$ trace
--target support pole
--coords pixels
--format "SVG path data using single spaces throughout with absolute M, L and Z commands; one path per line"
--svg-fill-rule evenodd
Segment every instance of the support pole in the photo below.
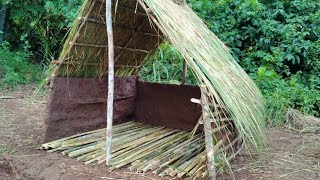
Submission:
M 113 39 L 112 18 L 112 11 L 111 0 L 106 0 L 106 23 L 108 39 L 108 91 L 107 112 L 107 121 L 106 142 L 106 163 L 108 164 L 112 157 L 112 134 L 113 114 L 113 109 L 114 89 L 114 44 Z
M 184 85 L 186 81 L 187 71 L 187 65 L 186 60 L 184 60 L 183 65 L 183 72 L 182 83 L 180 84 Z
M 216 172 L 214 160 L 214 150 L 213 139 L 212 137 L 213 133 L 211 123 L 209 104 L 208 96 L 208 92 L 206 86 L 202 85 L 200 86 L 201 92 L 201 99 L 202 113 L 203 121 L 205 136 L 205 144 L 207 155 L 207 165 L 209 176 L 211 180 L 216 180 Z

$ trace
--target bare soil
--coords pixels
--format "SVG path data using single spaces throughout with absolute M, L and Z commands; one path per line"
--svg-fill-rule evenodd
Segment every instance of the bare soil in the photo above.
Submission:
M 48 153 L 44 151 L 37 150 L 40 144 L 44 127 L 44 118 L 47 96 L 33 98 L 33 86 L 24 87 L 20 90 L 10 91 L 1 91 L 0 96 L 12 96 L 14 99 L 0 99 L 0 149 L 5 146 L 11 148 L 11 152 L 14 151 L 8 158 L 0 158 L 0 180 L 16 179 L 71 180 L 104 179 L 160 179 L 151 173 L 144 174 L 131 172 L 124 168 L 113 171 L 109 171 L 107 167 L 103 165 L 95 165 L 85 166 L 82 162 L 78 162 L 74 159 L 63 157 L 58 153 Z M 320 179 L 320 134 L 298 134 L 283 128 L 279 129 L 267 129 L 268 146 L 263 152 L 249 155 L 244 152 L 233 162 L 233 175 L 220 176 L 218 179 L 257 179 Z M 173 179 L 167 177 L 161 179 Z

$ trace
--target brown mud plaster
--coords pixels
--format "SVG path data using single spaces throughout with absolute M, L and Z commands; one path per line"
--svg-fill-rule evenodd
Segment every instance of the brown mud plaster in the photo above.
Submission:
M 198 86 L 182 85 L 161 84 L 145 82 L 141 81 L 137 81 L 137 92 L 135 112 L 134 114 L 136 119 L 143 122 L 154 125 L 159 126 L 165 126 L 171 128 L 186 130 L 193 130 L 199 119 L 202 113 L 201 106 L 190 101 L 191 98 L 200 98 L 200 89 Z
M 58 77 L 54 80 L 52 88 L 50 90 L 46 113 L 44 138 L 43 141 L 46 142 L 54 140 L 71 135 L 96 129 L 106 127 L 107 95 L 107 77 L 97 78 L 74 78 Z M 116 78 L 115 81 L 114 108 L 114 124 L 128 121 L 129 116 L 133 114 L 136 92 L 136 75 L 124 78 Z

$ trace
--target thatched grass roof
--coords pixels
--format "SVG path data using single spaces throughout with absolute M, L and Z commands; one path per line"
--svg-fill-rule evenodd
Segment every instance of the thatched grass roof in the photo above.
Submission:
M 246 144 L 250 144 L 258 148 L 264 143 L 264 136 L 263 131 L 264 123 L 264 105 L 262 96 L 256 85 L 232 57 L 228 49 L 206 26 L 203 22 L 192 10 L 188 5 L 179 0 L 113 0 L 114 9 L 113 16 L 114 28 L 116 76 L 125 76 L 137 74 L 139 69 L 143 64 L 146 57 L 159 46 L 164 37 L 168 39 L 171 44 L 175 46 L 185 59 L 187 63 L 197 76 L 199 83 L 207 86 L 209 93 L 211 103 L 214 104 L 212 112 L 224 109 L 222 114 L 226 114 L 231 117 L 235 125 L 240 136 Z M 72 28 L 60 57 L 55 73 L 61 76 L 98 76 L 105 75 L 107 71 L 107 36 L 105 24 L 105 7 L 103 0 L 86 0 Z M 221 125 L 219 120 L 223 117 L 215 117 L 213 120 L 217 126 Z
M 86 0 L 82 7 L 65 43 L 64 47 L 59 60 L 54 62 L 57 64 L 62 63 L 59 74 L 63 76 L 84 76 L 88 77 L 105 75 L 107 71 L 107 37 L 105 19 L 105 2 L 102 0 Z M 137 1 L 128 0 L 113 1 L 113 20 L 115 51 L 115 68 L 116 76 L 126 76 L 136 74 L 143 63 L 146 56 L 159 46 L 163 39 L 159 30 L 156 26 L 151 26 L 147 14 L 141 6 L 137 6 Z

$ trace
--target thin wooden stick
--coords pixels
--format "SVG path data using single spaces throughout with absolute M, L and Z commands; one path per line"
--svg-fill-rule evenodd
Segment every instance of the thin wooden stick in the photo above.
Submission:
M 208 102 L 208 92 L 206 86 L 202 85 L 200 86 L 201 92 L 201 103 L 203 116 L 205 136 L 205 143 L 207 155 L 207 159 L 208 163 L 207 165 L 209 176 L 211 180 L 216 180 L 216 172 L 214 158 L 214 148 L 212 135 L 213 135 L 211 124 L 210 111 L 209 105 Z
M 113 108 L 114 88 L 114 43 L 113 39 L 112 18 L 112 9 L 111 0 L 106 0 L 106 23 L 108 39 L 108 91 L 107 112 L 107 121 L 106 142 L 106 164 L 108 164 L 112 157 L 112 134 L 113 114 Z
M 182 83 L 180 84 L 184 85 L 186 81 L 187 71 L 187 65 L 186 60 L 184 60 L 183 65 L 183 72 Z
M 80 43 L 74 43 L 74 46 L 82 46 L 86 47 L 101 48 L 106 48 L 109 46 L 101 44 L 96 44 Z M 121 50 L 123 49 L 134 52 L 140 52 L 148 54 L 152 51 L 145 50 L 143 49 L 139 49 L 137 48 L 138 49 L 133 48 L 118 46 L 114 46 L 114 48 L 121 49 Z M 69 43 L 72 44 L 72 42 Z

